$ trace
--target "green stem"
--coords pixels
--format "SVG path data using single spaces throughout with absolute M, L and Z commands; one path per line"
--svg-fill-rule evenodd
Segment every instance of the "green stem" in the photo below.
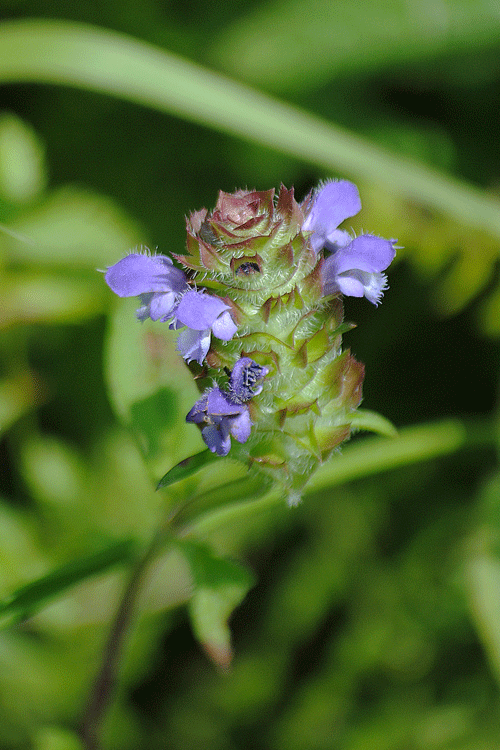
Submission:
M 170 524 L 175 513 L 171 513 L 164 523 L 157 529 L 151 541 L 137 561 L 131 572 L 122 597 L 119 604 L 104 650 L 100 669 L 94 682 L 83 718 L 79 728 L 79 734 L 86 750 L 99 750 L 100 744 L 99 738 L 101 725 L 114 694 L 118 678 L 119 668 L 124 642 L 130 628 L 134 613 L 135 603 L 145 574 L 149 565 L 170 534 Z
M 435 423 L 404 428 L 396 439 L 376 438 L 365 438 L 346 447 L 342 454 L 324 464 L 308 484 L 306 494 L 339 485 L 351 480 L 452 454 L 459 450 L 468 448 L 493 446 L 495 442 L 494 426 L 490 422 L 484 421 L 465 423 L 458 420 L 445 420 Z M 124 640 L 130 627 L 138 592 L 148 566 L 167 537 L 172 534 L 171 525 L 173 520 L 187 509 L 195 498 L 190 498 L 173 510 L 163 524 L 157 531 L 132 571 L 116 614 L 104 652 L 101 668 L 96 678 L 80 729 L 80 735 L 87 750 L 99 750 L 99 729 L 114 693 Z M 192 535 L 203 536 L 237 520 L 271 510 L 281 503 L 285 507 L 280 489 L 273 488 L 262 497 L 256 500 L 254 491 L 246 498 L 200 515 L 191 521 L 182 523 L 175 533 L 180 537 Z

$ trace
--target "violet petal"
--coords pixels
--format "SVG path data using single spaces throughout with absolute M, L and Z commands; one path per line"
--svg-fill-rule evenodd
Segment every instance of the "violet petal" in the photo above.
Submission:
M 210 347 L 211 335 L 210 329 L 199 331 L 186 328 L 179 335 L 177 339 L 177 349 L 188 363 L 194 359 L 201 365 Z
M 234 322 L 228 310 L 226 310 L 212 323 L 212 333 L 218 338 L 225 341 L 231 340 L 237 331 L 237 326 Z
M 384 290 L 388 288 L 386 275 L 382 273 L 367 273 L 359 271 L 349 273 L 352 279 L 356 277 L 363 287 L 363 293 L 366 298 L 376 306 L 380 303 Z M 342 292 L 342 286 L 347 278 L 347 275 L 342 274 L 337 278 Z
M 333 292 L 338 292 L 338 291 L 347 296 L 360 297 L 364 297 L 364 286 L 361 280 L 354 275 L 357 272 L 352 272 L 344 275 L 336 276 L 336 283 Z
M 179 269 L 173 266 L 171 259 L 162 255 L 151 256 L 143 254 L 132 253 L 119 261 L 108 269 L 105 275 L 106 282 L 115 293 L 121 297 L 137 296 L 150 292 L 162 292 L 171 291 L 179 293 L 187 286 L 184 273 Z
M 239 414 L 247 408 L 240 404 L 236 403 L 229 398 L 227 394 L 223 393 L 217 386 L 208 392 L 207 407 L 207 411 L 210 415 L 226 417 L 227 416 L 234 416 Z
M 221 456 L 225 456 L 230 452 L 231 442 L 227 425 L 222 425 L 208 424 L 202 430 L 202 436 L 204 441 L 212 453 L 216 453 Z
M 181 299 L 176 311 L 176 318 L 182 323 L 192 329 L 200 331 L 211 328 L 214 322 L 220 314 L 230 308 L 218 297 L 193 290 L 189 290 Z
M 371 273 L 378 273 L 385 270 L 393 260 L 396 253 L 393 242 L 373 235 L 366 234 L 357 237 L 348 245 L 338 250 L 331 258 L 337 274 L 353 269 L 357 269 Z
M 204 394 L 200 399 L 199 398 L 186 416 L 186 421 L 198 424 L 205 421 L 205 418 L 207 410 L 207 394 Z
M 241 414 L 231 420 L 230 428 L 231 434 L 238 442 L 243 443 L 247 441 L 250 436 L 252 424 L 248 408 L 245 407 Z
M 328 251 L 333 252 L 337 250 L 346 246 L 352 242 L 352 236 L 347 232 L 343 230 L 337 229 L 332 232 L 328 234 L 326 244 L 325 242 L 325 247 Z
M 361 208 L 361 203 L 357 187 L 351 182 L 343 180 L 328 182 L 320 189 L 315 198 L 311 209 L 302 226 L 302 231 L 312 231 L 311 242 L 313 249 L 317 252 L 321 249 L 332 234 L 344 220 L 357 214 Z M 332 238 L 331 242 L 335 242 L 335 238 Z
M 369 273 L 357 270 L 352 270 L 333 277 L 324 284 L 324 294 L 327 295 L 340 292 L 348 296 L 360 297 L 364 296 L 375 305 L 379 304 L 384 291 L 387 287 L 387 278 L 385 274 L 381 273 Z
M 172 316 L 177 299 L 177 294 L 174 292 L 165 292 L 163 293 L 157 293 L 153 294 L 149 304 L 149 317 L 154 321 L 162 319 L 162 320 L 166 320 Z

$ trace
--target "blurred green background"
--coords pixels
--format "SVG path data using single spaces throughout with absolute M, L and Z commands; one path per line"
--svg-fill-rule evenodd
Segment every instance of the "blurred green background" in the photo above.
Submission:
M 500 479 L 496 449 L 500 318 L 499 233 L 439 210 L 425 194 L 409 197 L 380 170 L 380 180 L 367 179 L 364 170 L 328 169 L 293 154 L 176 116 L 91 90 L 5 77 L 0 64 L 0 596 L 5 606 L 16 589 L 78 559 L 118 546 L 91 577 L 35 608 L 0 609 L 0 745 L 3 749 L 72 750 L 79 747 L 75 729 L 99 662 L 102 645 L 124 581 L 127 540 L 148 539 L 163 499 L 153 482 L 180 460 L 202 448 L 197 430 L 182 422 L 197 393 L 184 366 L 157 328 L 133 327 L 134 301 L 116 301 L 98 272 L 141 243 L 165 253 L 183 251 L 186 213 L 215 203 L 217 190 L 294 186 L 299 200 L 324 177 L 345 177 L 358 183 L 364 208 L 352 227 L 399 239 L 400 250 L 382 306 L 375 310 L 366 300 L 346 299 L 346 317 L 359 325 L 344 340 L 366 367 L 364 406 L 388 416 L 408 439 L 408 453 L 396 460 L 397 441 L 357 436 L 338 458 L 345 483 L 331 470 L 295 511 L 275 503 L 202 523 L 194 536 L 251 567 L 258 581 L 231 619 L 235 660 L 230 674 L 220 675 L 194 640 L 184 605 L 192 592 L 189 572 L 181 555 L 165 554 L 153 567 L 140 603 L 141 613 L 126 651 L 120 690 L 105 727 L 105 748 L 236 750 L 492 750 L 500 746 Z M 143 0 L 96 2 L 0 0 L 3 19 L 39 18 L 86 22 L 129 34 L 296 105 L 389 150 L 403 164 L 406 157 L 476 186 L 478 202 L 500 196 L 500 17 L 497 3 L 486 0 L 396 0 L 253 0 L 247 3 Z M 130 420 L 128 390 L 144 393 L 158 381 L 166 385 L 162 412 L 145 415 L 150 431 L 139 444 L 122 423 Z M 423 424 L 421 456 L 410 427 Z M 137 347 L 146 341 L 149 359 L 142 366 Z

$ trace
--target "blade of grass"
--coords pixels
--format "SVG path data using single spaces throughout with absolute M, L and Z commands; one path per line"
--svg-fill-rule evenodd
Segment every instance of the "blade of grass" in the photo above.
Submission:
M 500 203 L 480 189 L 385 150 L 316 116 L 149 44 L 116 32 L 73 22 L 29 19 L 0 24 L 0 83 L 33 82 L 75 86 L 115 96 L 205 125 L 238 137 L 258 142 L 325 169 L 374 182 L 449 215 L 461 222 L 490 232 L 500 238 Z

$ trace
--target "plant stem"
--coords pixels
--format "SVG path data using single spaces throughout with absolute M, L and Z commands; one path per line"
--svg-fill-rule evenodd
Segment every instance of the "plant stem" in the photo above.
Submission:
M 117 682 L 120 660 L 122 653 L 124 641 L 129 631 L 137 597 L 145 572 L 165 538 L 172 516 L 155 533 L 150 543 L 138 559 L 130 575 L 116 613 L 104 650 L 101 666 L 93 685 L 84 715 L 78 730 L 79 735 L 83 743 L 85 750 L 99 750 L 100 746 L 99 735 L 100 726 L 113 697 Z

